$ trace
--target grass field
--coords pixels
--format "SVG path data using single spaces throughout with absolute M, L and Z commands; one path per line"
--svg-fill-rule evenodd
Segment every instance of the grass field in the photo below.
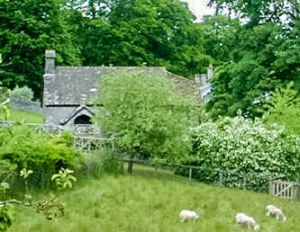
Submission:
M 265 194 L 216 187 L 195 183 L 190 183 L 184 178 L 175 176 L 167 172 L 156 172 L 144 168 L 135 172 L 133 176 L 124 175 L 116 176 L 108 176 L 95 180 L 81 180 L 73 190 L 64 192 L 59 195 L 59 200 L 65 202 L 66 216 L 51 222 L 47 221 L 42 215 L 35 213 L 33 209 L 15 206 L 13 210 L 14 223 L 9 232 L 35 232 L 41 231 L 50 232 L 93 232 L 97 231 L 102 232 L 191 232 L 201 231 L 206 232 L 227 232 L 250 231 L 233 222 L 236 212 L 244 212 L 254 217 L 261 227 L 259 231 L 276 232 L 300 232 L 300 202 L 284 200 L 272 197 Z M 272 203 L 282 208 L 288 217 L 286 223 L 266 216 L 264 209 L 266 205 Z M 179 212 L 183 209 L 191 209 L 200 213 L 200 217 L 195 223 L 191 222 L 180 223 Z
M 23 111 L 14 109 L 10 109 L 10 116 L 8 120 L 15 121 L 19 122 L 24 121 L 28 123 L 42 123 L 44 119 L 42 115 L 37 113 Z M 0 114 L 0 121 L 1 119 L 3 120 L 3 119 Z

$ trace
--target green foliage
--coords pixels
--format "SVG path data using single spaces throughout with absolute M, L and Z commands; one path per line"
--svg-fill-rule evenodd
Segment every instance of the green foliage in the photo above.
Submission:
M 66 168 L 67 169 L 61 168 L 57 174 L 52 175 L 51 180 L 54 181 L 55 181 L 56 186 L 59 190 L 63 190 L 68 188 L 72 188 L 73 187 L 73 183 L 77 181 L 76 177 L 75 177 L 71 174 L 75 172 L 74 171 L 70 169 Z
M 232 19 L 228 17 L 218 15 L 220 16 L 213 16 L 206 19 L 201 23 L 199 25 L 204 34 L 204 38 L 206 38 L 204 41 L 205 54 L 207 54 L 211 56 L 216 64 L 214 65 L 216 66 L 220 65 L 224 62 L 226 62 L 232 59 L 232 51 L 236 49 L 237 43 L 238 35 L 242 29 L 242 26 L 240 21 L 236 19 Z
M 7 104 L 8 104 L 10 100 L 9 99 L 9 91 L 6 87 L 2 87 L 2 83 L 0 80 L 0 119 L 2 116 L 5 120 L 6 119 L 10 116 L 10 112 L 8 107 Z
M 298 1 L 270 0 L 260 1 L 262 0 L 241 0 L 237 1 L 229 0 L 210 0 L 208 4 L 216 4 L 217 13 L 218 12 L 226 11 L 229 16 L 233 16 L 235 14 L 247 21 L 250 26 L 257 25 L 261 23 L 270 22 L 270 21 L 278 23 L 282 22 L 283 20 L 287 21 L 292 20 L 296 18 L 300 18 L 299 10 L 300 6 Z
M 0 103 L 2 103 L 6 101 L 9 97 L 9 89 L 7 87 L 3 87 L 2 84 L 1 80 L 0 82 Z
M 208 183 L 218 183 L 220 180 L 219 172 L 224 172 L 222 183 L 226 186 L 244 188 L 255 190 L 265 190 L 268 182 L 271 178 L 278 178 L 286 180 L 299 180 L 300 145 L 300 137 L 292 136 L 286 136 L 281 128 L 272 127 L 267 129 L 262 121 L 258 119 L 254 121 L 239 116 L 234 118 L 224 118 L 217 121 L 204 123 L 193 129 L 193 148 L 191 157 L 183 163 L 203 167 L 203 170 L 196 171 L 195 175 L 198 180 Z
M 103 148 L 100 150 L 87 154 L 85 154 L 84 158 L 83 165 L 79 171 L 78 172 L 84 176 L 82 177 L 92 177 L 99 178 L 105 176 L 103 175 L 112 174 L 121 174 L 123 171 L 122 166 L 123 168 L 123 163 L 118 160 L 119 157 L 113 152 L 111 148 Z
M 277 88 L 275 91 L 271 92 L 271 94 L 265 105 L 267 111 L 264 116 L 264 119 L 267 124 L 277 123 L 285 126 L 285 130 L 289 133 L 296 134 L 300 135 L 300 127 L 299 123 L 300 109 L 300 99 L 296 90 L 292 88 L 293 86 L 293 81 L 285 87 Z
M 34 173 L 33 172 L 32 170 L 28 170 L 25 168 L 23 168 L 20 172 L 20 177 L 24 179 L 25 185 L 26 196 L 30 196 L 29 193 L 28 184 L 27 180 L 30 175 Z
M 2 128 L 0 131 L 0 160 L 5 160 L 17 166 L 17 172 L 20 172 L 24 167 L 33 171 L 35 175 L 30 175 L 26 180 L 30 186 L 33 186 L 39 188 L 49 186 L 50 177 L 62 167 L 76 167 L 80 164 L 81 156 L 74 148 L 69 145 L 64 136 L 55 136 L 45 133 L 33 131 L 32 128 L 22 125 L 18 125 L 8 128 Z
M 74 11 L 69 18 L 72 23 L 76 22 L 77 26 L 74 31 L 74 36 L 82 47 L 83 65 L 104 65 L 127 66 L 139 66 L 143 65 L 152 66 L 164 66 L 174 73 L 190 77 L 194 74 L 202 72 L 209 64 L 210 58 L 203 53 L 203 35 L 201 30 L 193 23 L 194 17 L 188 9 L 186 5 L 179 0 L 146 0 L 139 0 L 135 1 L 127 0 L 118 1 L 115 0 L 111 1 L 99 1 L 84 1 L 91 3 L 88 8 L 74 7 Z M 82 16 L 83 11 L 88 17 Z M 103 11 L 106 7 L 106 13 Z
M 23 168 L 20 172 L 20 176 L 24 178 L 25 179 L 26 179 L 30 176 L 29 175 L 33 174 L 33 171 L 32 170 L 28 170 L 25 168 Z
M 102 81 L 101 86 L 100 95 L 96 102 L 99 105 L 104 105 L 99 110 L 95 119 L 106 134 L 112 134 L 116 136 L 117 145 L 124 151 L 144 158 L 157 157 L 168 160 L 173 161 L 186 154 L 188 146 L 187 136 L 188 132 L 188 127 L 195 122 L 193 116 L 193 102 L 180 94 L 171 81 L 164 76 L 155 76 L 148 73 L 126 73 L 108 76 Z
M 21 88 L 17 86 L 10 92 L 10 99 L 12 100 L 19 101 L 23 101 L 30 102 L 33 98 L 33 93 L 31 89 L 26 86 L 25 86 Z
M 7 177 L 11 175 L 12 172 L 13 174 L 16 168 L 16 165 L 10 163 L 9 161 L 5 160 L 0 160 L 0 181 L 1 183 L 6 181 Z
M 0 185 L 0 201 L 5 200 L 6 198 L 6 194 L 7 190 L 11 189 L 10 188 L 10 187 L 9 183 L 5 182 L 1 182 Z
M 297 25 L 289 32 L 284 28 L 272 22 L 267 24 L 259 25 L 251 28 L 243 27 L 235 34 L 235 47 L 228 51 L 227 62 L 219 66 L 212 81 L 213 93 L 212 98 L 208 105 L 208 111 L 210 111 L 213 118 L 217 118 L 217 116 L 236 116 L 237 109 L 241 109 L 247 117 L 262 117 L 264 110 L 263 105 L 265 101 L 265 96 L 279 86 L 290 81 L 295 81 L 295 89 L 299 89 L 299 80 L 300 74 L 298 69 L 300 57 L 297 51 L 298 43 L 296 37 Z M 231 46 L 227 42 L 226 47 Z M 290 63 L 285 65 L 286 61 Z
M 101 163 L 104 172 L 110 174 L 120 174 L 121 170 L 122 172 L 122 167 L 120 167 L 124 164 L 118 160 L 116 156 L 112 153 L 108 151 L 106 154 L 101 157 Z
M 34 0 L 12 1 L 0 0 L 0 4 L 1 8 L 0 13 L 0 52 L 2 55 L 2 60 L 0 78 L 3 83 L 3 85 L 12 89 L 17 85 L 22 86 L 26 85 L 34 91 L 35 98 L 39 97 L 41 93 L 41 88 L 43 72 L 44 55 L 46 48 L 51 48 L 56 49 L 59 55 L 57 61 L 60 64 L 79 64 L 77 57 L 78 49 L 73 45 L 71 35 L 63 13 L 63 5 L 64 1 L 50 0 L 38 1 Z
M 6 231 L 12 224 L 12 220 L 8 212 L 8 209 L 3 207 L 4 208 L 0 208 L 0 231 Z
M 10 117 L 10 111 L 7 105 L 5 105 L 9 102 L 3 102 L 5 103 L 1 103 L 0 106 L 0 120 L 2 117 L 5 121 L 6 120 Z

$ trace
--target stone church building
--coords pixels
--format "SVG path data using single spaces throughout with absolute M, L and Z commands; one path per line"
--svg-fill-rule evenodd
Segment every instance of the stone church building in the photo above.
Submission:
M 43 100 L 43 105 L 46 121 L 46 123 L 51 124 L 65 126 L 70 126 L 78 124 L 91 124 L 91 120 L 93 113 L 92 104 L 92 99 L 96 97 L 103 77 L 112 73 L 120 72 L 144 72 L 154 74 L 156 73 L 174 81 L 177 89 L 185 94 L 192 96 L 199 99 L 203 98 L 200 91 L 200 87 L 201 83 L 207 83 L 207 75 L 202 75 L 195 79 L 198 81 L 187 79 L 169 72 L 164 67 L 106 67 L 102 66 L 94 67 L 89 67 L 55 66 L 55 50 L 46 50 L 45 55 L 45 73 L 43 76 L 44 81 Z

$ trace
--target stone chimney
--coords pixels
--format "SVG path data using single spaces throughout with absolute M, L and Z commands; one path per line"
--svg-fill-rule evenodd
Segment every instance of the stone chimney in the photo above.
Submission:
M 45 107 L 45 104 L 50 97 L 51 99 L 51 92 L 49 89 L 49 85 L 54 81 L 55 77 L 55 50 L 46 50 L 45 53 L 45 72 L 43 76 L 43 84 L 42 82 L 43 88 L 43 92 L 41 102 L 42 102 L 42 106 Z
M 45 74 L 53 74 L 54 76 L 55 72 L 55 50 L 46 50 L 45 53 Z

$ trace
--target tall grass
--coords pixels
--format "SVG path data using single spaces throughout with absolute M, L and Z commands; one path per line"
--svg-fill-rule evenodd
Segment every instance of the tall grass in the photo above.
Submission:
M 249 231 L 235 223 L 234 219 L 236 212 L 244 212 L 254 217 L 261 226 L 260 231 L 277 232 L 283 232 L 300 231 L 300 203 L 271 197 L 265 194 L 216 187 L 195 183 L 190 183 L 184 178 L 175 176 L 167 172 L 156 172 L 143 169 L 138 171 L 132 176 L 125 175 L 113 176 L 105 176 L 97 180 L 90 179 L 80 183 L 72 190 L 64 192 L 59 196 L 60 201 L 65 202 L 66 216 L 50 222 L 29 208 L 15 207 L 13 211 L 14 223 L 9 232 L 33 232 L 37 231 L 54 232 L 62 231 L 67 232 L 90 232 L 94 231 L 109 232 L 129 231 L 144 232 L 190 232 L 194 231 L 213 232 L 222 232 Z M 266 216 L 264 209 L 266 205 L 272 203 L 282 208 L 287 215 L 288 219 L 285 223 Z M 189 222 L 181 223 L 179 219 L 179 212 L 183 209 L 191 209 L 200 213 L 200 218 L 195 223 Z

